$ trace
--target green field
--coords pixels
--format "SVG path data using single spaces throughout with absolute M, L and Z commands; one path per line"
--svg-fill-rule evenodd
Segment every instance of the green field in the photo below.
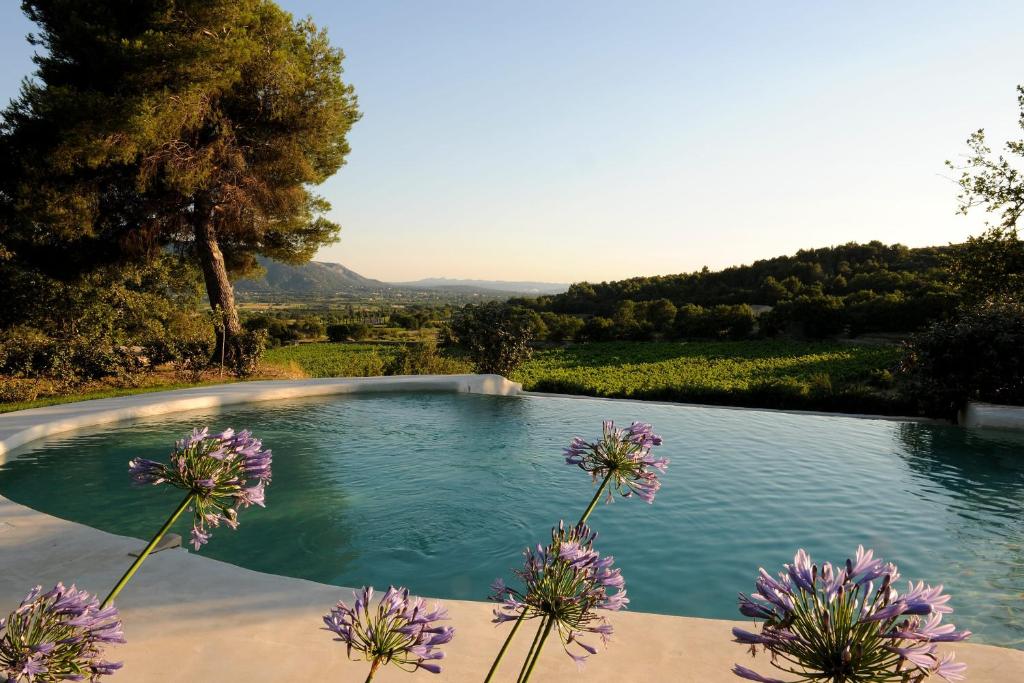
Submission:
M 885 385 L 890 381 L 885 371 L 892 369 L 899 357 L 897 346 L 858 346 L 823 342 L 773 341 L 747 341 L 739 342 L 608 342 L 538 350 L 530 361 L 511 376 L 528 390 L 610 397 L 691 402 L 744 406 L 831 410 L 851 412 L 899 414 L 913 410 Z M 307 344 L 270 350 L 266 361 L 284 365 L 294 363 L 311 377 L 379 375 L 396 347 L 367 344 Z
M 296 364 L 304 373 L 311 377 L 375 376 L 383 374 L 386 363 L 395 354 L 396 346 L 367 343 L 350 344 L 340 343 L 308 343 L 269 349 L 264 356 L 264 363 L 285 367 L 292 363 Z

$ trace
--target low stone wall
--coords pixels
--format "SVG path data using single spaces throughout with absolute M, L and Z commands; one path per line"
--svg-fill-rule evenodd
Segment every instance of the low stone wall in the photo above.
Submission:
M 960 425 L 969 428 L 996 428 L 1024 430 L 1024 406 L 1010 406 L 979 402 L 969 402 L 965 408 L 959 413 L 958 420 Z
M 0 464 L 4 463 L 9 452 L 22 445 L 44 437 L 81 428 L 150 416 L 243 403 L 284 400 L 293 398 L 369 392 L 390 392 L 445 391 L 494 395 L 517 395 L 522 392 L 521 385 L 510 381 L 499 375 L 468 374 L 464 375 L 429 375 L 258 381 L 200 387 L 70 403 L 0 414 Z

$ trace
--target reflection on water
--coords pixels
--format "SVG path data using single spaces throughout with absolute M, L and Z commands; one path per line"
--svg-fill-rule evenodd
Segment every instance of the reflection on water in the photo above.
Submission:
M 906 448 L 901 454 L 912 472 L 917 475 L 922 490 L 916 495 L 927 498 L 943 494 L 947 497 L 947 508 L 955 517 L 935 529 L 937 552 L 957 555 L 948 559 L 961 573 L 977 579 L 960 590 L 959 602 L 966 599 L 988 619 L 1019 632 L 1024 606 L 1024 434 L 1005 430 L 975 430 L 908 423 L 900 425 L 899 436 Z M 1021 647 L 1024 643 L 1019 633 L 1010 644 Z M 947 538 L 953 538 L 955 543 L 942 542 Z M 975 571 L 977 567 L 984 567 L 984 572 Z
M 900 566 L 904 577 L 945 584 L 953 597 L 955 624 L 975 632 L 979 641 L 1024 648 L 1024 520 L 1024 438 L 1012 433 L 962 430 L 952 426 L 582 399 L 506 398 L 443 394 L 397 394 L 302 400 L 153 419 L 50 439 L 0 468 L 0 493 L 38 509 L 117 533 L 147 537 L 179 500 L 172 490 L 131 487 L 125 465 L 131 456 L 164 458 L 172 441 L 194 425 L 251 427 L 275 453 L 274 481 L 268 492 L 268 508 L 244 510 L 238 532 L 218 528 L 203 554 L 255 569 L 342 585 L 408 584 L 414 592 L 440 597 L 484 599 L 490 582 L 517 564 L 523 546 L 544 540 L 551 525 L 577 518 L 593 493 L 589 476 L 565 465 L 560 451 L 573 435 L 596 436 L 602 419 L 651 421 L 666 440 L 662 451 L 673 460 L 653 506 L 634 499 L 597 508 L 592 518 L 602 552 L 615 555 L 629 586 L 633 610 L 733 619 L 736 592 L 749 590 L 758 566 L 778 567 L 803 546 L 819 561 L 842 562 L 861 542 Z

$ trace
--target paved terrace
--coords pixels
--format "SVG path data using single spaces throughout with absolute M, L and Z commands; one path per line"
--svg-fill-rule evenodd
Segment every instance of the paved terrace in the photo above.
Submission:
M 344 647 L 322 629 L 320 619 L 338 599 L 351 599 L 348 589 L 255 572 L 177 549 L 152 555 L 119 598 L 128 644 L 110 649 L 111 659 L 124 661 L 125 667 L 113 681 L 363 681 L 367 663 L 347 661 Z M 720 683 L 739 681 L 728 670 L 735 661 L 770 674 L 763 657 L 751 662 L 743 647 L 730 642 L 730 627 L 747 623 L 626 612 L 608 615 L 617 630 L 612 644 L 592 658 L 582 674 L 554 643 L 546 649 L 533 681 L 648 681 Z M 445 390 L 516 394 L 519 386 L 493 376 L 433 377 L 247 383 L 92 401 L 0 415 L 0 463 L 5 452 L 30 440 L 84 426 L 150 415 L 243 402 L 375 390 Z M 61 580 L 101 595 L 112 586 L 144 543 L 49 516 L 0 497 L 0 611 L 6 613 L 36 583 L 48 587 Z M 457 632 L 439 676 L 383 668 L 374 681 L 481 681 L 509 626 L 497 629 L 490 623 L 491 606 L 482 602 L 445 600 Z M 968 666 L 972 683 L 1014 683 L 1024 680 L 1024 652 L 964 642 L 953 647 Z M 522 636 L 507 656 L 499 681 L 513 681 L 529 640 Z

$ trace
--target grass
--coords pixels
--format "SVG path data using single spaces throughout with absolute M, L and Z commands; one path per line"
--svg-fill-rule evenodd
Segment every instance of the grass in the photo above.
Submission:
M 131 395 L 149 393 L 153 392 L 217 384 L 233 381 L 227 379 L 223 381 L 207 381 L 196 384 L 180 382 L 170 382 L 139 387 L 127 387 L 121 388 L 113 387 L 87 390 L 77 393 L 39 398 L 31 401 L 0 403 L 0 413 L 4 413 L 27 409 L 74 402 Z
M 760 340 L 736 342 L 615 342 L 583 345 L 541 351 L 511 376 L 528 390 L 622 398 L 691 402 L 742 406 L 894 414 L 903 414 L 916 411 L 894 392 L 878 385 L 900 357 L 897 346 L 855 346 L 825 342 Z
M 523 384 L 526 390 L 608 397 L 693 402 L 727 405 L 891 414 L 908 414 L 916 411 L 893 391 L 875 385 L 885 370 L 892 368 L 900 356 L 897 346 L 860 346 L 826 342 L 809 342 L 785 340 L 758 340 L 735 342 L 622 342 L 595 343 L 540 350 L 510 378 Z M 312 344 L 279 348 L 268 352 L 268 362 L 294 363 L 312 377 L 377 375 L 396 347 L 370 344 Z
M 917 410 L 885 385 L 885 372 L 897 363 L 900 351 L 894 346 L 861 346 L 824 342 L 760 340 L 727 342 L 606 342 L 540 350 L 510 377 L 528 390 L 607 397 L 688 402 L 741 406 L 885 414 L 915 414 Z M 381 375 L 398 352 L 399 345 L 367 343 L 306 343 L 267 350 L 262 374 L 254 379 L 288 376 L 331 377 Z M 84 400 L 134 394 L 192 386 L 166 377 L 142 388 L 101 388 L 71 395 L 44 398 L 29 402 L 0 404 L 0 412 Z M 471 372 L 469 364 L 452 358 L 443 365 L 453 372 Z M 204 384 L 218 383 L 214 378 Z
M 264 363 L 271 365 L 284 367 L 294 362 L 309 377 L 318 377 L 374 376 L 383 374 L 386 363 L 393 358 L 397 351 L 397 346 L 369 343 L 310 343 L 269 349 L 264 356 Z

